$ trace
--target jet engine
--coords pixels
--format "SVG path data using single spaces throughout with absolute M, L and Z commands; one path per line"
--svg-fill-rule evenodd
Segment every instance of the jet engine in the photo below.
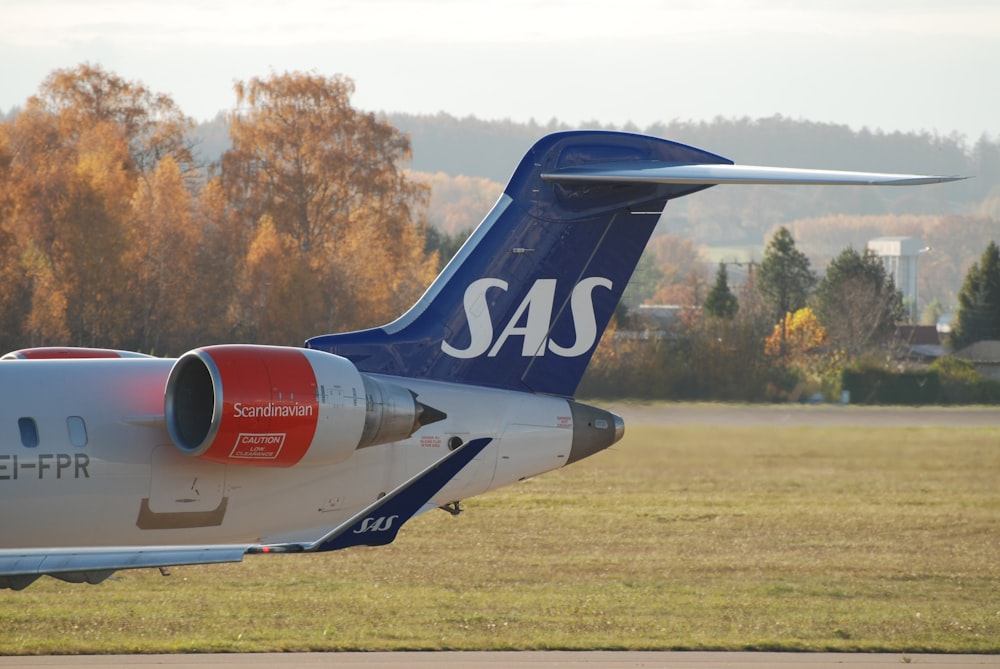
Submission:
M 273 346 L 227 345 L 200 348 L 181 355 L 170 371 L 165 390 L 165 415 L 167 428 L 174 445 L 185 453 L 201 459 L 230 464 L 286 468 L 297 464 L 326 465 L 345 460 L 355 449 L 406 439 L 423 425 L 445 418 L 443 413 L 420 403 L 411 391 L 380 379 L 360 373 L 347 358 L 313 350 Z

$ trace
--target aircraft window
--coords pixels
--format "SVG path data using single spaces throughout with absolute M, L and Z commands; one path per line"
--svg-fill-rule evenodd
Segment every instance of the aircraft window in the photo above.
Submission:
M 76 447 L 85 447 L 88 442 L 88 437 L 85 423 L 81 416 L 71 416 L 66 419 L 69 438 L 72 445 Z
M 37 425 L 34 419 L 29 417 L 22 417 L 18 419 L 18 423 L 22 445 L 28 448 L 34 448 L 38 446 L 39 440 Z

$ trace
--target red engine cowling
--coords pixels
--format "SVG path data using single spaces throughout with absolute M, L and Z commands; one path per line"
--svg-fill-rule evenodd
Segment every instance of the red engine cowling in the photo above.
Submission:
M 168 431 L 175 445 L 183 452 L 212 462 L 284 468 L 298 464 L 325 465 L 343 460 L 360 447 L 404 439 L 418 429 L 423 408 L 409 391 L 363 375 L 345 358 L 314 350 L 271 346 L 229 345 L 204 347 L 180 356 L 169 374 L 165 395 L 165 414 Z

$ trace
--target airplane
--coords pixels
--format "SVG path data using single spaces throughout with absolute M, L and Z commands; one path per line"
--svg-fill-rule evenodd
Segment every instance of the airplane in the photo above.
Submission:
M 240 561 L 249 554 L 322 552 L 391 542 L 408 519 L 436 507 L 458 514 L 462 500 L 580 461 L 617 443 L 625 432 L 621 417 L 573 399 L 577 387 L 667 201 L 719 184 L 916 185 L 953 181 L 953 177 L 740 166 L 711 152 L 659 138 L 611 131 L 567 131 L 544 136 L 527 152 L 492 210 L 417 302 L 398 319 L 380 328 L 309 338 L 302 347 L 210 344 L 171 360 L 117 350 L 51 347 L 13 351 L 0 364 L 0 588 L 23 589 L 44 574 L 69 582 L 99 583 L 117 570 Z

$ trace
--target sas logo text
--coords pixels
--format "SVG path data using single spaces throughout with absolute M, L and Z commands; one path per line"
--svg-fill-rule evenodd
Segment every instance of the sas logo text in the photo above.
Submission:
M 363 534 L 369 532 L 382 532 L 391 530 L 394 523 L 399 517 L 399 515 L 391 515 L 387 517 L 383 516 L 378 518 L 368 517 L 363 520 L 361 526 L 353 531 L 354 534 Z
M 457 348 L 446 341 L 440 346 L 443 352 L 455 358 L 466 359 L 482 356 L 495 357 L 510 337 L 521 337 L 521 353 L 523 357 L 543 356 L 547 350 L 561 357 L 574 357 L 584 354 L 595 344 L 598 335 L 592 292 L 597 287 L 612 290 L 612 281 L 602 277 L 590 277 L 582 280 L 574 287 L 569 304 L 575 331 L 575 341 L 569 346 L 563 346 L 548 338 L 552 323 L 556 284 L 556 279 L 537 279 L 495 339 L 494 324 L 486 300 L 486 290 L 493 288 L 508 291 L 508 283 L 502 279 L 486 278 L 475 281 L 465 291 L 463 305 L 469 328 L 470 342 L 466 348 Z

